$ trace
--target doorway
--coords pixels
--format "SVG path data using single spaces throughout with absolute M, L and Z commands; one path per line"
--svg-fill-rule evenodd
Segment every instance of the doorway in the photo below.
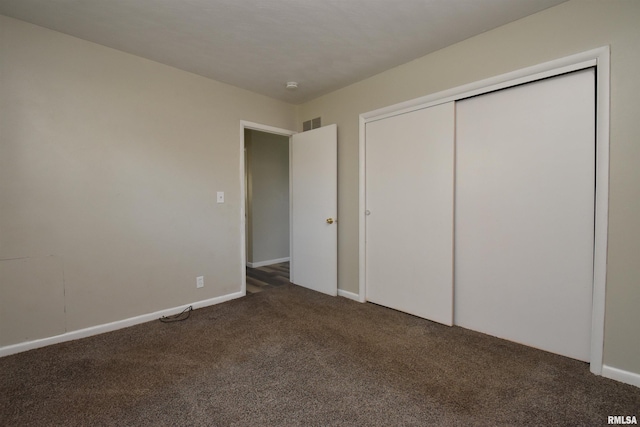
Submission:
M 246 121 L 240 121 L 239 185 L 241 190 L 240 205 L 240 229 L 241 293 L 246 294 L 247 233 L 245 173 L 246 168 L 245 145 L 245 130 L 248 129 L 287 137 L 289 141 L 289 199 L 290 237 L 289 241 L 290 259 L 290 281 L 300 286 L 334 296 L 337 296 L 337 128 L 335 124 L 322 127 L 302 133 Z M 256 266 L 255 258 L 251 265 Z
M 289 136 L 244 128 L 245 200 L 246 211 L 245 220 L 246 273 L 247 277 L 246 293 L 254 293 L 271 288 L 276 285 L 288 283 L 288 266 L 290 258 L 289 171 Z

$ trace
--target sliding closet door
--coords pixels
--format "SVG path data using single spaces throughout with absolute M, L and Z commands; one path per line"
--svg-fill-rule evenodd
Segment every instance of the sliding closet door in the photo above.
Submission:
M 589 69 L 472 98 L 457 103 L 456 116 L 455 323 L 461 326 L 588 362 L 590 353 L 594 232 L 595 140 L 595 110 L 594 71 Z
M 449 103 L 372 122 L 366 124 L 366 300 L 445 324 L 452 325 L 453 283 L 453 227 L 454 103 Z

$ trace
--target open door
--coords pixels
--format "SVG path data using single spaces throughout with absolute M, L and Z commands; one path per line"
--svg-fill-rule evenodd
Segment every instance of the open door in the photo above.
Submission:
M 309 131 L 293 135 L 291 141 L 291 262 L 290 281 L 298 285 L 333 296 L 337 296 L 337 125 L 330 125 Z

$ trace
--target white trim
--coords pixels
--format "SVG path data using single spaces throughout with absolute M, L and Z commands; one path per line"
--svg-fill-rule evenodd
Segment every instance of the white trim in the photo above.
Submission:
M 596 49 L 529 67 L 489 78 L 400 103 L 374 110 L 360 115 L 368 122 L 373 121 L 448 102 L 455 101 L 514 86 L 590 67 L 595 66 L 605 49 L 608 57 L 609 46 Z
M 366 121 L 362 114 L 359 118 L 359 214 L 359 297 L 358 301 L 364 303 L 366 300 L 366 217 L 365 213 L 366 209 L 366 162 L 365 149 L 366 129 L 365 125 Z
M 240 243 L 241 277 L 241 292 L 242 296 L 246 295 L 246 268 L 247 264 L 246 257 L 246 232 L 245 215 L 246 207 L 245 203 L 246 199 L 245 190 L 245 176 L 244 153 L 245 146 L 244 135 L 244 129 L 250 129 L 290 137 L 297 132 L 285 129 L 243 120 L 240 120 L 240 159 L 239 163 L 240 205 Z
M 595 66 L 596 70 L 596 124 L 597 128 L 596 143 L 597 151 L 594 256 L 594 270 L 590 370 L 595 374 L 602 375 L 603 361 L 607 252 L 609 182 L 609 139 L 610 51 L 609 45 L 591 50 L 457 87 L 365 113 L 360 115 L 359 150 L 359 217 L 360 221 L 359 250 L 359 289 L 361 302 L 366 300 L 366 222 L 365 218 L 366 202 L 366 157 L 365 153 L 366 123 L 392 116 L 448 102 L 455 101 L 493 91 Z
M 54 336 L 2 347 L 0 347 L 0 357 L 6 356 L 59 343 L 75 340 L 117 330 L 136 325 L 156 320 L 163 316 L 175 315 L 190 306 L 196 309 L 218 304 L 244 296 L 243 292 L 237 292 L 225 295 L 180 306 L 121 320 L 77 330 Z
M 359 302 L 363 302 L 361 301 L 360 300 L 360 295 L 358 294 L 343 290 L 339 289 L 338 288 L 337 295 L 348 299 L 350 299 Z
M 293 146 L 292 135 L 289 138 L 289 244 L 290 262 L 290 266 L 289 281 L 294 283 L 295 271 L 294 253 L 293 230 L 293 196 L 292 198 L 293 190 L 293 184 L 292 180 L 293 172 L 292 164 L 293 152 Z
M 270 265 L 286 262 L 290 261 L 290 257 L 285 257 L 283 258 L 275 259 L 257 262 L 251 263 L 253 262 L 248 262 L 247 261 L 246 266 L 250 268 L 257 268 Z
M 640 374 L 611 367 L 607 365 L 602 365 L 602 376 L 611 379 L 628 384 L 638 387 L 640 387 Z
M 285 136 L 290 136 L 297 133 L 296 131 L 271 126 L 253 122 L 242 120 L 240 122 L 242 130 L 247 129 L 255 130 L 264 132 L 274 134 Z
M 596 69 L 596 179 L 594 241 L 594 271 L 590 369 L 591 373 L 602 375 L 603 364 L 606 284 L 607 270 L 608 235 L 609 182 L 610 106 L 610 55 L 609 46 L 600 49 L 596 58 L 597 62 Z

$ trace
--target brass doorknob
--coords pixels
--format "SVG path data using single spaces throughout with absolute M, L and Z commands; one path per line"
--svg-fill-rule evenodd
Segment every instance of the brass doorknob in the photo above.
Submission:
M 334 223 L 334 219 L 333 218 L 330 218 L 326 219 L 326 221 L 328 224 L 332 224 Z

